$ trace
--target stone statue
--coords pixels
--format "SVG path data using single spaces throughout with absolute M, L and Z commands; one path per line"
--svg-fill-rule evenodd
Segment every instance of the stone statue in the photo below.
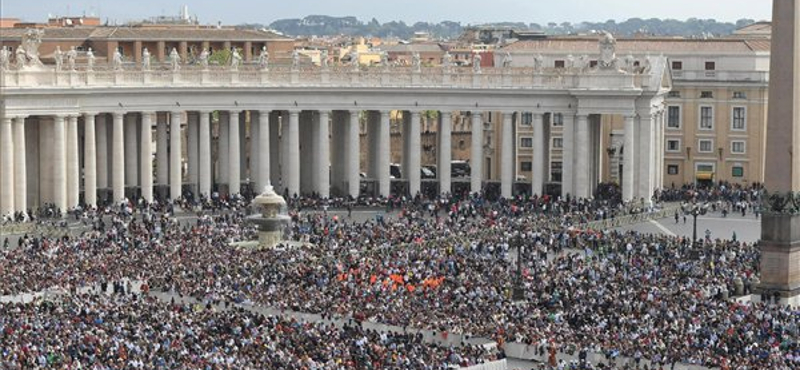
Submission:
M 150 69 L 151 59 L 151 55 L 148 49 L 145 47 L 142 52 L 142 70 L 145 71 L 149 71 Z
M 4 47 L 0 47 L 0 70 L 4 71 L 8 71 L 9 69 L 9 64 L 10 54 L 8 50 Z
M 209 53 L 207 49 L 203 48 L 198 58 L 199 63 L 203 69 L 203 70 L 207 70 L 208 68 L 208 63 Z
M 172 71 L 179 71 L 180 69 L 180 63 L 181 59 L 176 49 L 177 48 L 172 48 L 172 49 L 169 55 L 170 62 Z
M 648 54 L 645 58 L 644 63 L 642 67 L 642 74 L 644 74 L 646 75 L 650 73 L 652 68 L 651 56 L 649 55 Z
M 575 59 L 573 55 L 571 54 L 570 54 L 567 56 L 565 68 L 566 67 L 568 69 L 573 69 L 575 66 Z
M 113 62 L 113 70 L 116 71 L 120 71 L 123 69 L 122 66 L 123 61 L 122 60 L 122 56 L 119 50 L 117 49 L 116 49 L 113 55 L 112 64 Z
M 512 65 L 512 58 L 509 52 L 506 52 L 503 58 L 502 63 L 502 67 L 505 68 L 510 68 Z
M 95 56 L 91 47 L 89 47 L 86 54 L 87 60 L 87 71 L 93 71 L 94 66 L 96 57 Z
M 55 65 L 56 71 L 60 71 L 62 70 L 63 60 L 63 54 L 60 48 L 60 46 L 57 46 L 55 51 L 54 54 Z
M 27 58 L 26 53 L 22 46 L 23 45 L 19 45 L 16 50 L 16 68 L 20 70 L 24 68 L 27 62 Z
M 476 53 L 473 58 L 472 65 L 474 74 L 480 74 L 482 73 L 481 66 L 482 59 L 481 55 Z
M 75 71 L 75 69 L 77 54 L 76 48 L 73 45 L 70 50 L 66 53 L 68 66 L 69 71 Z
M 359 70 L 360 65 L 359 60 L 359 55 L 358 51 L 354 50 L 352 50 L 350 54 L 350 61 L 351 67 L 353 72 L 358 72 Z
M 230 66 L 231 71 L 238 71 L 238 67 L 240 64 L 242 60 L 241 56 L 238 52 L 236 48 L 232 48 Z
M 292 71 L 298 71 L 299 69 L 300 58 L 298 50 L 293 50 L 292 55 Z
M 415 72 L 421 72 L 421 61 L 419 53 L 415 52 L 412 55 L 412 71 Z
M 388 71 L 391 66 L 389 60 L 389 56 L 387 52 L 386 51 L 382 51 L 384 52 L 381 52 L 381 65 L 385 71 Z
M 22 50 L 25 54 L 26 59 L 24 65 L 35 67 L 41 67 L 42 64 L 39 58 L 39 54 L 38 49 L 42 41 L 42 37 L 44 36 L 44 30 L 40 29 L 28 29 L 22 38 L 21 46 L 23 46 Z
M 635 73 L 634 59 L 633 55 L 629 53 L 624 59 L 624 68 L 625 72 L 631 73 Z
M 537 54 L 534 58 L 534 73 L 538 73 L 542 72 L 543 68 L 543 57 L 541 54 Z
M 616 52 L 616 41 L 614 37 L 608 32 L 604 32 L 604 37 L 599 41 L 600 57 L 598 63 L 599 69 L 604 70 L 618 70 L 617 64 Z
M 445 53 L 442 59 L 442 66 L 445 72 L 449 73 L 451 72 L 452 64 L 452 56 L 449 52 L 445 52 Z
M 329 54 L 327 49 L 321 51 L 320 60 L 320 64 L 322 68 L 322 69 L 327 71 L 329 67 Z
M 590 64 L 588 55 L 581 55 L 578 59 L 575 64 L 575 68 L 582 72 L 586 70 L 589 66 Z
M 265 71 L 268 70 L 269 58 L 269 54 L 267 50 L 266 46 L 263 46 L 261 50 L 258 59 L 259 70 Z M 207 52 L 205 49 L 202 51 L 206 53 L 206 61 L 207 59 Z M 202 57 L 202 52 L 201 55 Z

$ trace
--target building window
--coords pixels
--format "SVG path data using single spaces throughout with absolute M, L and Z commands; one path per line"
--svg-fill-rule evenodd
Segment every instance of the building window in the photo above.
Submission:
M 531 137 L 522 137 L 520 140 L 520 147 L 523 148 L 532 148 L 533 146 L 533 141 Z
M 532 162 L 530 161 L 524 161 L 520 163 L 521 169 L 520 167 L 521 172 L 531 172 L 532 170 Z
M 709 139 L 700 139 L 698 143 L 698 151 L 701 153 L 712 153 L 713 151 L 713 140 Z
M 562 69 L 565 68 L 565 61 L 563 60 L 555 60 L 554 65 L 554 67 L 558 69 Z
M 746 93 L 742 91 L 734 91 L 733 94 L 733 99 L 747 99 Z
M 700 130 L 713 130 L 713 107 L 707 106 L 702 106 L 700 109 Z
M 533 117 L 531 112 L 523 112 L 521 118 L 521 124 L 524 125 L 531 125 L 532 123 L 532 119 Z
M 683 68 L 683 66 L 682 61 L 672 61 L 672 69 L 675 70 L 682 70 Z
M 731 153 L 734 154 L 745 154 L 746 152 L 746 142 L 741 140 L 737 140 L 739 141 L 732 141 L 731 144 Z
M 552 148 L 556 149 L 560 149 L 563 148 L 563 138 L 559 137 L 554 137 L 552 143 Z
M 551 182 L 562 182 L 562 162 L 551 162 Z
M 745 177 L 744 176 L 744 168 L 740 166 L 736 166 L 732 167 L 732 177 L 739 178 Z
M 713 92 L 711 91 L 701 91 L 700 98 L 713 98 Z
M 561 113 L 554 113 L 552 117 L 552 126 L 557 127 L 563 126 L 563 114 Z
M 681 96 L 681 92 L 677 90 L 673 90 L 669 92 L 668 95 L 669 98 L 680 98 Z
M 668 106 L 668 117 L 667 128 L 672 129 L 680 129 L 681 124 L 680 123 L 680 118 L 681 106 Z
M 733 107 L 732 114 L 732 130 L 742 131 L 746 130 L 746 107 Z
M 714 71 L 716 66 L 715 62 L 711 61 L 707 61 L 706 63 L 705 61 L 705 70 L 708 71 Z
M 668 139 L 666 143 L 666 151 L 669 152 L 680 152 L 681 150 L 681 143 L 679 139 Z
M 594 68 L 597 67 L 598 63 L 598 61 L 596 60 L 591 60 L 590 63 L 590 68 Z
M 678 175 L 679 171 L 679 166 L 677 165 L 668 165 L 667 168 L 667 174 L 670 175 Z

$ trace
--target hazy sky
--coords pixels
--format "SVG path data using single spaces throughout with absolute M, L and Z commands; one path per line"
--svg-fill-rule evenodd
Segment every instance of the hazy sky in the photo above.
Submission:
M 763 20 L 771 18 L 771 0 L 370 0 L 139 0 L 0 0 L 0 16 L 21 18 L 28 21 L 44 21 L 48 15 L 67 15 L 93 14 L 119 23 L 160 15 L 177 15 L 183 4 L 188 4 L 190 14 L 196 14 L 202 23 L 215 23 L 219 20 L 225 24 L 252 23 L 268 24 L 275 20 L 285 18 L 301 18 L 307 15 L 317 14 L 341 16 L 352 15 L 367 21 L 374 17 L 381 21 L 402 20 L 407 22 L 452 20 L 464 23 L 478 23 L 500 21 L 517 21 L 532 23 L 620 20 L 636 17 L 645 18 L 674 18 L 683 20 L 690 17 L 734 21 L 741 18 Z

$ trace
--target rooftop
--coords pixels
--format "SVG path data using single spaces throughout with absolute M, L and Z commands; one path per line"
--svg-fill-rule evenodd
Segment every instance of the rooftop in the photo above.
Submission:
M 677 38 L 618 38 L 616 46 L 617 54 L 636 53 L 679 53 L 683 52 L 692 53 L 698 52 L 709 53 L 749 53 L 770 50 L 770 39 L 757 40 L 749 39 L 723 38 L 701 39 Z M 535 40 L 522 40 L 501 48 L 505 51 L 536 51 L 544 53 L 555 52 L 574 52 L 589 53 L 598 51 L 598 37 L 551 37 Z

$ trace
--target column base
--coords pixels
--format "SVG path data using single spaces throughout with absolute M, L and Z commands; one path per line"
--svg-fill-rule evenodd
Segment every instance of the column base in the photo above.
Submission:
M 800 214 L 794 214 L 772 213 L 768 212 L 763 214 L 761 223 L 762 227 L 761 242 L 760 241 L 761 257 L 760 267 L 761 273 L 761 282 L 755 290 L 757 294 L 769 293 L 773 296 L 780 297 L 781 302 L 792 302 L 796 304 L 800 302 Z

